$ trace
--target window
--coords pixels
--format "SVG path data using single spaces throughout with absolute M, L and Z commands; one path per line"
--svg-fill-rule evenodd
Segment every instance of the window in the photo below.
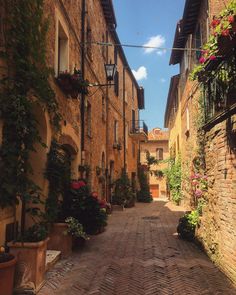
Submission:
M 114 143 L 118 143 L 118 122 L 116 119 L 114 122 Z
M 106 119 L 106 108 L 105 99 L 103 95 L 102 98 L 102 120 L 105 121 Z
M 91 105 L 92 104 L 88 103 L 87 110 L 87 134 L 90 138 L 92 134 L 91 129 Z
M 163 148 L 157 148 L 156 153 L 156 159 L 159 160 L 163 160 Z
M 69 67 L 69 42 L 68 37 L 65 31 L 60 22 L 58 22 L 58 37 L 57 39 L 58 49 L 57 53 L 58 57 L 57 67 L 57 71 L 58 75 L 60 72 L 68 71 Z
M 195 37 L 195 48 L 200 49 L 202 46 L 202 39 L 201 28 L 200 24 L 198 24 Z M 197 50 L 199 51 L 196 51 L 196 57 L 197 61 L 200 59 L 201 55 L 201 50 Z
M 114 85 L 115 83 L 114 88 L 114 89 L 116 96 L 119 96 L 119 72 L 117 71 L 114 78 Z

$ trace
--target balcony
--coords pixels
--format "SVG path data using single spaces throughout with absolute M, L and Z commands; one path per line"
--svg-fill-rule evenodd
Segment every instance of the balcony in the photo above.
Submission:
M 142 120 L 135 120 L 130 121 L 130 135 L 134 138 L 141 141 L 144 141 L 148 139 L 148 128 L 144 121 Z

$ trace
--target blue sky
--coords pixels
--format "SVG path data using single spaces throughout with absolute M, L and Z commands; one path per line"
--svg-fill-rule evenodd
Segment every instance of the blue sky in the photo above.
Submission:
M 176 25 L 177 21 L 182 17 L 185 0 L 113 0 L 114 7 L 118 25 L 117 30 L 121 43 L 144 45 L 148 43 L 161 45 L 161 47 L 172 47 Z M 169 86 L 170 77 L 177 74 L 179 70 L 178 66 L 169 66 L 170 51 L 163 52 L 157 51 L 147 52 L 143 49 L 128 48 L 124 48 L 125 53 L 131 69 L 136 71 L 135 75 L 139 78 L 138 83 L 145 87 L 145 110 L 141 112 L 141 117 L 148 125 L 149 129 L 156 127 L 163 128 L 164 122 L 164 115 Z

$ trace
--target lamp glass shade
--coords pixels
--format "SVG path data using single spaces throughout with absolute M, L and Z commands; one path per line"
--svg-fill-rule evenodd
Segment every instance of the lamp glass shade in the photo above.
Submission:
M 105 69 L 107 81 L 113 81 L 114 79 L 114 78 L 116 71 L 116 64 L 105 64 Z

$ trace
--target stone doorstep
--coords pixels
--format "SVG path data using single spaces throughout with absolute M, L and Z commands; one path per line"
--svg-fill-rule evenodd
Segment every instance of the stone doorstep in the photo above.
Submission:
M 61 257 L 61 251 L 51 250 L 47 250 L 46 255 L 46 271 L 50 270 L 60 259 Z

